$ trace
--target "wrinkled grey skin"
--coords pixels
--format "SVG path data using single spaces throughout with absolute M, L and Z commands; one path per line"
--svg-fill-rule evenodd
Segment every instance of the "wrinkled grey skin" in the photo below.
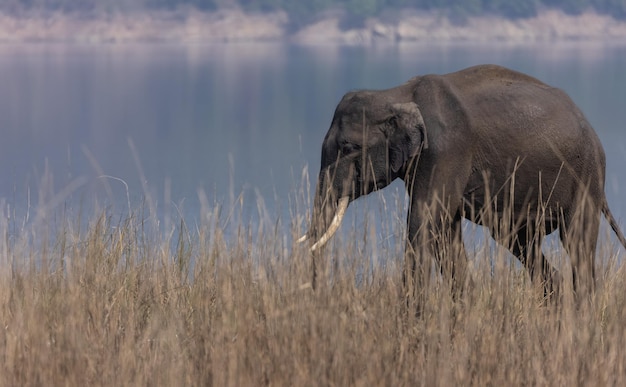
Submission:
M 403 179 L 410 198 L 408 220 L 405 283 L 409 292 L 416 292 L 428 280 L 433 257 L 453 290 L 460 291 L 466 283 L 466 254 L 461 241 L 461 222 L 463 218 L 488 227 L 497 241 L 509 249 L 527 267 L 532 279 L 542 284 L 546 293 L 552 293 L 556 272 L 541 252 L 541 238 L 559 228 L 561 240 L 573 263 L 574 287 L 594 288 L 594 256 L 601 213 L 605 215 L 625 247 L 626 242 L 607 206 L 604 192 L 605 170 L 605 155 L 598 137 L 580 110 L 564 92 L 521 73 L 493 65 L 481 65 L 450 74 L 418 76 L 397 87 L 379 91 L 359 91 L 347 93 L 338 105 L 322 146 L 321 165 L 309 238 L 316 241 L 328 226 L 340 197 L 348 196 L 350 201 L 386 186 L 397 178 Z

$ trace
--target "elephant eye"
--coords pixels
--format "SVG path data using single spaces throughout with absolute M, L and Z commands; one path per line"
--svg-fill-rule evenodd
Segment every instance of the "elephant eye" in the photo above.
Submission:
M 357 145 L 349 143 L 345 143 L 341 145 L 340 150 L 342 154 L 343 155 L 347 155 L 353 153 L 359 149 Z
M 381 132 L 387 137 L 389 137 L 394 131 L 397 127 L 397 117 L 393 116 L 385 120 L 381 126 Z

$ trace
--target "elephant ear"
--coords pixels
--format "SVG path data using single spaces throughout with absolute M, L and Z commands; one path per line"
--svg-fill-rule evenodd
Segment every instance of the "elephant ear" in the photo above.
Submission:
M 407 161 L 421 152 L 421 149 L 428 149 L 428 141 L 423 118 L 416 103 L 412 102 L 406 103 L 391 104 L 392 115 L 391 120 L 393 128 L 389 137 L 389 158 L 391 167 L 393 172 L 398 172 Z

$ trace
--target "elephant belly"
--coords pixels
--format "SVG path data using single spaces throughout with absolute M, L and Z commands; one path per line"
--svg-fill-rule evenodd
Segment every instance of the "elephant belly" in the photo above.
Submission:
M 537 172 L 526 176 L 518 174 L 516 179 L 508 178 L 489 178 L 487 173 L 481 173 L 472 175 L 464 191 L 463 202 L 463 216 L 472 222 L 492 228 L 495 223 L 499 223 L 503 220 L 520 225 L 530 222 L 545 223 L 547 233 L 555 229 L 558 222 L 559 215 L 571 200 L 571 191 L 566 193 L 561 184 L 555 191 L 556 177 L 546 176 L 542 182 Z

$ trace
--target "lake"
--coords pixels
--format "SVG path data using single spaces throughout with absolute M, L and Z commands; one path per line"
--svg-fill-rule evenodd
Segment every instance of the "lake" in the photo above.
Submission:
M 119 214 L 148 205 L 157 217 L 201 220 L 203 206 L 222 205 L 226 210 L 237 202 L 244 220 L 262 216 L 282 218 L 287 227 L 295 207 L 307 213 L 306 191 L 313 191 L 320 160 L 320 147 L 336 105 L 344 93 L 352 89 L 393 87 L 418 74 L 449 72 L 480 63 L 496 63 L 524 72 L 565 90 L 580 107 L 599 134 L 607 155 L 607 195 L 611 209 L 623 225 L 626 213 L 626 46 L 591 43 L 508 45 L 447 44 L 443 45 L 407 44 L 366 47 L 318 46 L 308 47 L 270 43 L 210 45 L 0 45 L 0 200 L 4 213 L 19 219 L 27 219 L 40 210 L 72 209 L 75 214 L 97 205 Z M 403 184 L 396 182 L 380 195 L 371 195 L 350 208 L 347 217 L 359 218 L 359 213 L 383 200 L 404 200 Z M 397 221 L 405 216 L 397 213 L 381 215 Z

